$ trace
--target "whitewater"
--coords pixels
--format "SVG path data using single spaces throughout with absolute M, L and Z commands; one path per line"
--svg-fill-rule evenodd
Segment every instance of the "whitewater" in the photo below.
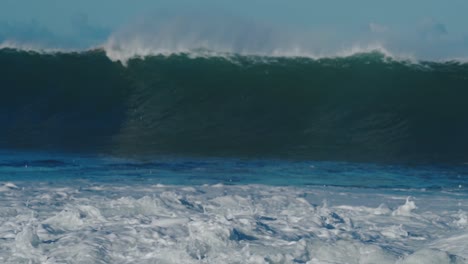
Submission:
M 0 259 L 2 263 L 304 263 L 468 263 L 467 245 L 468 227 L 467 181 L 465 168 L 388 166 L 380 165 L 332 162 L 284 162 L 263 160 L 203 159 L 178 159 L 166 158 L 151 162 L 96 156 L 87 156 L 9 152 L 3 153 L 0 168 Z

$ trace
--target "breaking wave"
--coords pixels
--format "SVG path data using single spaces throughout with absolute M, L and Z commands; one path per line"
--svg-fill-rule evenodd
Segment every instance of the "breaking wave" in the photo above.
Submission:
M 332 57 L 310 56 L 299 53 L 277 53 L 255 55 L 245 53 L 215 52 L 185 49 L 167 52 L 142 48 L 133 50 L 109 44 L 105 48 L 78 52 L 18 50 L 3 46 L 0 52 L 0 84 L 3 93 L 0 99 L 0 148 L 101 152 L 122 155 L 153 155 L 157 154 L 180 155 L 323 159 L 332 160 L 410 162 L 465 162 L 468 158 L 468 108 L 465 101 L 468 95 L 468 64 L 454 61 L 438 62 L 420 62 L 394 57 L 383 49 L 355 50 Z

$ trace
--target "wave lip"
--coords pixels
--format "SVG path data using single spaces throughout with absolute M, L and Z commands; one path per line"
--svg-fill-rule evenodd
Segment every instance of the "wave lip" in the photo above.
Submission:
M 306 58 L 316 60 L 330 58 L 343 58 L 350 57 L 362 54 L 377 53 L 388 59 L 417 63 L 418 61 L 415 57 L 409 54 L 397 54 L 392 52 L 379 43 L 375 43 L 366 45 L 354 45 L 350 47 L 332 52 L 315 52 L 300 45 L 292 45 L 285 47 L 274 47 L 265 49 L 261 48 L 254 49 L 248 48 L 238 48 L 222 45 L 210 44 L 210 42 L 204 41 L 197 42 L 193 44 L 169 43 L 162 42 L 162 44 L 148 42 L 137 37 L 123 40 L 119 38 L 111 36 L 105 43 L 86 49 L 47 47 L 40 44 L 26 43 L 9 40 L 0 43 L 0 50 L 14 50 L 20 52 L 29 52 L 43 54 L 52 54 L 85 53 L 103 50 L 109 59 L 127 65 L 128 61 L 134 59 L 140 59 L 157 56 L 186 55 L 190 58 L 199 58 L 220 57 L 229 59 L 238 56 L 257 58 Z M 464 62 L 464 59 L 449 59 L 446 61 L 457 61 Z
M 354 45 L 349 48 L 331 52 L 315 52 L 300 45 L 296 45 L 292 44 L 284 47 L 258 48 L 240 47 L 234 47 L 230 45 L 218 45 L 203 41 L 185 44 L 177 43 L 167 43 L 163 41 L 160 43 L 156 43 L 135 37 L 130 39 L 121 40 L 115 37 L 111 37 L 102 47 L 108 57 L 113 61 L 119 61 L 126 65 L 130 59 L 158 56 L 187 55 L 191 58 L 200 58 L 219 57 L 230 58 L 238 56 L 252 57 L 279 58 L 306 58 L 310 59 L 343 58 L 355 56 L 360 54 L 377 53 L 382 55 L 386 58 L 394 60 L 417 62 L 414 56 L 406 54 L 395 54 L 391 52 L 382 45 L 377 43 L 366 45 Z

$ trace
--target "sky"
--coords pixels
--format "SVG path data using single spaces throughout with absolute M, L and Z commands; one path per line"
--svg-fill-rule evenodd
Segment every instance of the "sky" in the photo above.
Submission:
M 368 0 L 342 1 L 333 0 L 133 0 L 0 0 L 0 42 L 12 42 L 56 48 L 86 48 L 98 46 L 115 39 L 119 40 L 141 38 L 146 47 L 165 44 L 164 48 L 169 49 L 171 45 L 179 47 L 184 45 L 190 48 L 209 43 L 208 48 L 228 47 L 232 50 L 273 50 L 279 47 L 285 49 L 295 46 L 315 52 L 345 49 L 357 45 L 368 45 L 379 43 L 394 52 L 432 59 L 468 57 L 468 0 L 451 0 L 447 1 L 433 0 L 394 0 L 390 1 Z

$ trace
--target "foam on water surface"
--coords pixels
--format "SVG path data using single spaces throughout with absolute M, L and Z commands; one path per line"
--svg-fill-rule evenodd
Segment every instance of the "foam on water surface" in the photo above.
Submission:
M 109 183 L 96 185 L 91 182 L 82 182 L 77 185 L 65 187 L 43 181 L 33 186 L 22 183 L 15 187 L 1 193 L 0 231 L 1 247 L 0 258 L 3 263 L 234 263 L 468 263 L 466 213 L 468 205 L 458 203 L 465 199 L 458 195 L 428 194 L 423 191 L 399 191 L 389 194 L 379 191 L 364 191 L 357 189 L 334 187 L 284 187 L 259 185 L 211 186 L 154 186 L 143 184 L 134 184 L 124 187 Z M 412 194 L 411 200 L 406 196 Z
M 468 194 L 462 185 L 466 186 L 466 180 L 459 170 L 446 168 L 432 169 L 433 173 L 445 176 L 443 180 L 423 174 L 424 169 L 399 169 L 400 181 L 412 174 L 413 179 L 399 185 L 375 186 L 370 175 L 339 181 L 332 187 L 330 183 L 346 170 L 348 177 L 359 174 L 351 164 L 314 163 L 314 169 L 337 168 L 330 174 L 308 172 L 299 177 L 297 169 L 306 167 L 304 163 L 249 162 L 233 173 L 237 161 L 219 160 L 219 166 L 187 160 L 174 160 L 164 163 L 124 163 L 120 160 L 66 158 L 45 161 L 41 154 L 41 162 L 33 157 L 6 157 L 0 169 L 0 262 L 7 263 L 338 263 L 468 263 Z M 361 163 L 359 171 L 366 171 L 387 179 L 395 179 L 396 173 L 385 167 L 367 165 L 367 171 Z M 449 182 L 443 171 L 457 172 L 460 176 Z M 278 181 L 290 175 L 291 181 Z M 141 173 L 152 169 L 152 176 Z M 260 174 L 265 176 L 262 184 Z

